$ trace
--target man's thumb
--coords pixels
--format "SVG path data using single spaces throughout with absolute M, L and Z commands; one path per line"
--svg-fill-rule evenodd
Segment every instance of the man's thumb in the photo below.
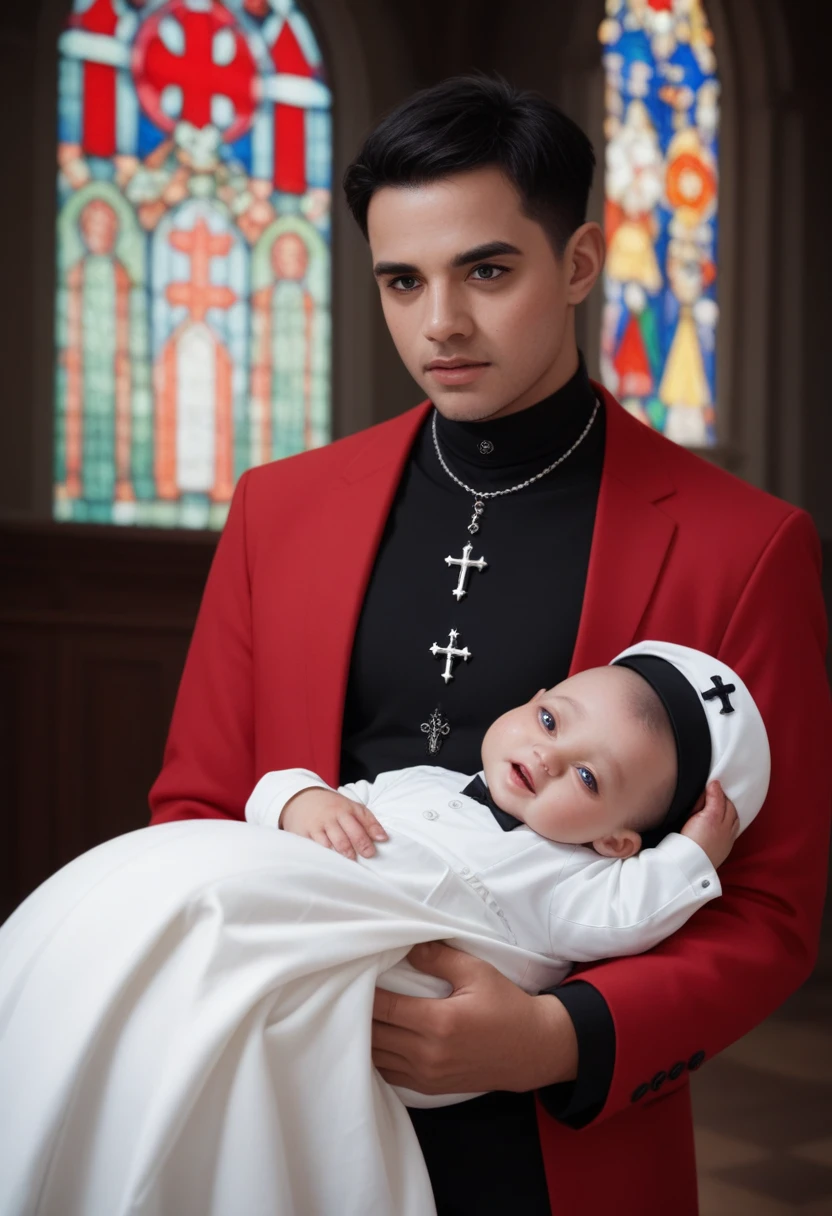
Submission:
M 407 957 L 409 961 L 416 969 L 444 979 L 451 983 L 454 988 L 461 986 L 466 980 L 475 961 L 471 956 L 440 941 L 432 941 L 419 944 L 412 948 Z

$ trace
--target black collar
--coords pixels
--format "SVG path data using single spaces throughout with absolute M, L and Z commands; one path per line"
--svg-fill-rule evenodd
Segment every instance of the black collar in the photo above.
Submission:
M 491 797 L 487 787 L 481 776 L 477 775 L 462 792 L 464 796 L 467 796 L 487 807 L 495 818 L 502 830 L 509 831 L 522 825 L 522 821 L 498 807 Z
M 441 450 L 455 474 L 475 486 L 513 481 L 536 473 L 570 448 L 583 431 L 595 407 L 596 399 L 582 355 L 578 369 L 571 379 L 554 393 L 534 405 L 504 418 L 474 422 L 452 421 L 440 415 L 436 416 L 437 435 Z

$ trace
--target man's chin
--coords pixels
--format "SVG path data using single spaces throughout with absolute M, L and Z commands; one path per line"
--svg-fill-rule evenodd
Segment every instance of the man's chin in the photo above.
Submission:
M 428 391 L 428 395 L 439 413 L 448 420 L 462 422 L 483 422 L 503 414 L 508 403 L 499 399 L 495 400 L 492 393 L 487 395 L 468 386 L 459 386 L 454 388 L 433 389 Z

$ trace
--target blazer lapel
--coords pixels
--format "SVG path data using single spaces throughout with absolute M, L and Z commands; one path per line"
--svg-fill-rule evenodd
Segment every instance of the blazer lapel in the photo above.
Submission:
M 408 454 L 431 405 L 427 402 L 371 432 L 355 459 L 321 495 L 307 518 L 311 558 L 304 583 L 303 644 L 306 658 L 305 725 L 314 758 L 313 768 L 332 784 L 338 783 L 344 704 L 354 636 L 370 574 Z M 634 641 L 677 526 L 656 504 L 676 493 L 663 464 L 656 436 L 631 416 L 598 384 L 606 409 L 605 455 L 583 607 L 570 671 L 605 664 Z
M 407 456 L 431 405 L 427 402 L 371 432 L 355 459 L 320 497 L 317 507 L 309 516 L 310 551 L 320 556 L 310 559 L 305 586 L 304 630 L 307 677 L 305 682 L 307 731 L 315 758 L 314 769 L 331 784 L 338 785 L 344 705 L 353 641 L 371 571 Z
M 615 655 L 633 643 L 665 560 L 676 528 L 675 520 L 655 505 L 676 492 L 661 457 L 662 441 L 639 421 L 631 417 L 604 388 L 596 384 L 606 406 L 606 438 L 604 463 L 582 613 L 570 672 L 607 664 Z

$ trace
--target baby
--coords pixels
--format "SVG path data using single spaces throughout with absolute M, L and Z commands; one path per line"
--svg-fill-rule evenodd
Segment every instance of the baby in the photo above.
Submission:
M 644 951 L 674 931 L 702 904 L 722 893 L 716 869 L 724 862 L 739 831 L 756 815 L 766 794 L 769 774 L 769 750 L 762 718 L 738 675 L 710 656 L 671 643 L 644 642 L 623 653 L 610 666 L 583 671 L 499 718 L 487 731 L 481 748 L 485 776 L 473 779 L 430 765 L 381 774 L 374 783 L 360 782 L 333 791 L 315 774 L 300 769 L 266 774 L 257 785 L 245 809 L 249 821 L 293 832 L 372 868 L 424 899 L 436 875 L 429 865 L 419 886 L 425 846 L 434 852 L 496 912 L 514 943 L 557 960 L 583 961 Z
M 495 721 L 483 743 L 484 780 L 424 765 L 331 791 L 316 774 L 294 769 L 264 775 L 247 802 L 247 823 L 196 819 L 147 828 L 108 841 L 51 876 L 0 928 L 0 1179 L 4 1216 L 91 1216 L 174 1212 L 179 1216 L 366 1216 L 436 1216 L 429 1179 L 406 1105 L 445 1105 L 471 1095 L 427 1097 L 387 1085 L 371 1065 L 371 1020 L 376 985 L 417 995 L 443 996 L 448 986 L 408 965 L 406 955 L 415 944 L 439 939 L 486 960 L 531 994 L 561 982 L 574 963 L 649 949 L 721 891 L 716 869 L 763 802 L 770 759 L 763 722 L 740 677 L 709 656 L 661 641 L 634 645 L 608 667 L 576 675 Z

